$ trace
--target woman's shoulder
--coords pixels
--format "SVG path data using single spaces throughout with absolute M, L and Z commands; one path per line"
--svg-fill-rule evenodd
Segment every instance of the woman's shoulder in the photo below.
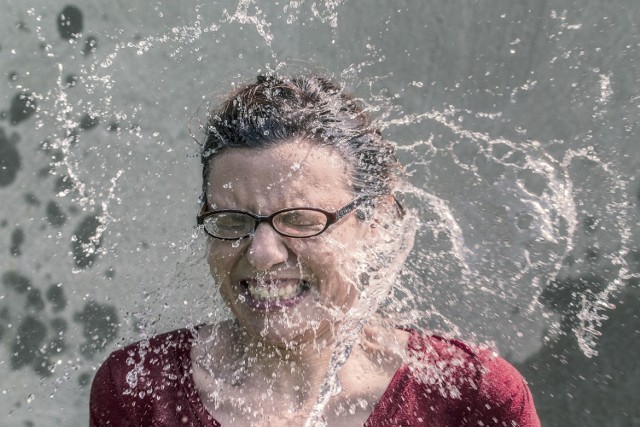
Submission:
M 107 358 L 105 363 L 120 363 L 124 362 L 129 365 L 133 362 L 134 363 L 152 359 L 155 357 L 170 358 L 189 350 L 193 339 L 193 329 L 182 328 L 153 336 L 149 338 L 143 339 L 113 351 Z
M 138 341 L 113 351 L 102 364 L 98 370 L 93 383 L 109 381 L 115 388 L 134 390 L 140 388 L 143 384 L 147 384 L 176 375 L 187 360 L 193 337 L 192 331 L 186 328 L 171 331 Z
M 515 367 L 498 355 L 495 350 L 487 346 L 470 344 L 456 339 L 435 335 L 422 335 L 412 331 L 410 337 L 408 347 L 408 367 L 412 379 L 421 385 L 421 389 L 440 402 L 447 402 L 447 406 L 456 410 L 463 418 L 476 420 L 493 419 L 514 421 L 519 426 L 538 426 L 539 422 L 536 414 L 532 396 L 525 380 Z
M 113 351 L 100 366 L 93 380 L 94 386 L 101 382 L 106 382 L 127 394 L 148 386 L 176 378 L 184 369 L 188 368 L 189 356 L 193 334 L 191 330 L 184 328 L 160 334 L 135 342 L 124 347 Z
M 193 334 L 190 329 L 179 329 L 142 340 L 112 352 L 98 369 L 92 383 L 90 403 L 90 422 L 91 426 L 114 425 L 152 425 L 157 421 L 174 419 L 178 415 L 192 420 L 193 416 L 189 410 L 190 400 L 187 385 L 189 373 L 189 355 Z M 183 414 L 177 414 L 166 408 L 183 408 Z M 152 414 L 153 422 L 141 422 Z M 197 425 L 189 423 L 184 425 Z
M 410 336 L 408 342 L 409 359 L 418 362 L 423 365 L 435 364 L 442 367 L 447 367 L 449 373 L 472 375 L 478 378 L 497 375 L 503 373 L 510 376 L 515 374 L 518 378 L 522 378 L 516 369 L 508 362 L 499 355 L 497 351 L 488 345 L 480 344 L 471 344 L 460 340 L 439 335 L 421 334 L 415 331 L 410 331 Z

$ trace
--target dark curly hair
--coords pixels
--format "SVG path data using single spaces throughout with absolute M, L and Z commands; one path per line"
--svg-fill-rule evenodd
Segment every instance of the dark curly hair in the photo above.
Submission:
M 379 130 L 372 125 L 368 116 L 352 96 L 344 93 L 340 87 L 326 78 L 316 75 L 304 77 L 283 77 L 272 75 L 265 76 L 259 75 L 256 82 L 242 87 L 231 93 L 218 109 L 210 111 L 205 130 L 205 140 L 202 146 L 201 159 L 203 169 L 202 202 L 206 202 L 206 183 L 212 158 L 228 148 L 264 148 L 285 140 L 298 138 L 335 148 L 352 167 L 353 174 L 352 179 L 354 191 L 358 194 L 377 195 L 390 194 L 398 162 L 396 158 L 394 145 L 383 139 Z

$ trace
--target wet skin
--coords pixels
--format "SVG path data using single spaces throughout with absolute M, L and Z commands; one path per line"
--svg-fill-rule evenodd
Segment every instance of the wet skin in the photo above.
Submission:
M 371 229 L 351 212 L 319 236 L 301 239 L 281 236 L 267 223 L 259 225 L 254 235 L 235 242 L 211 239 L 208 261 L 219 290 L 238 321 L 249 333 L 267 342 L 286 347 L 295 346 L 325 338 L 335 323 L 357 300 L 357 292 L 354 286 L 355 261 L 362 243 L 368 236 Z M 214 158 L 207 188 L 207 196 L 210 209 L 238 209 L 265 215 L 288 207 L 314 207 L 335 211 L 355 198 L 348 184 L 349 176 L 347 164 L 339 155 L 328 148 L 315 146 L 303 141 L 288 141 L 265 150 L 233 149 Z M 279 293 L 284 294 L 281 298 L 265 297 Z

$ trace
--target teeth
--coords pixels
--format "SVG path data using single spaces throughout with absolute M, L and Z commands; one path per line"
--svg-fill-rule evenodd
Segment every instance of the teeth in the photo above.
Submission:
M 253 284 L 248 285 L 248 291 L 251 297 L 265 301 L 283 299 L 289 299 L 298 295 L 303 288 L 302 284 L 301 283 L 294 285 L 290 285 L 278 287 L 274 286 L 268 286 Z

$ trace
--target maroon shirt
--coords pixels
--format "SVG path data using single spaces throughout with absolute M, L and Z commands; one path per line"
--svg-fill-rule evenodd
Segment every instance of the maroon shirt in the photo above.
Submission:
M 529 427 L 540 426 L 529 389 L 521 376 L 514 367 L 488 350 L 474 349 L 458 341 L 435 336 L 423 337 L 412 331 L 409 343 L 409 365 L 403 365 L 396 373 L 366 423 L 364 427 L 391 426 L 395 427 L 406 426 L 512 426 Z M 160 335 L 113 352 L 99 369 L 92 384 L 90 407 L 90 423 L 91 427 L 114 426 L 151 426 L 220 427 L 199 398 L 192 379 L 190 355 L 193 337 L 189 330 L 183 329 Z

